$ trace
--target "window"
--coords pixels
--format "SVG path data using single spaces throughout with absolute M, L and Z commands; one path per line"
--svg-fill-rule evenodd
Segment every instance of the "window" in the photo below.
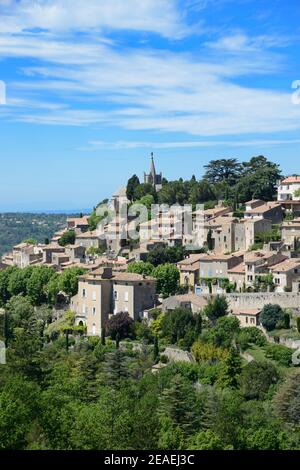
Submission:
M 95 335 L 96 335 L 96 326 L 94 323 L 92 326 L 92 334 Z
M 93 307 L 92 312 L 95 317 L 96 314 L 96 307 Z
M 92 298 L 95 302 L 96 298 L 96 291 L 93 291 L 92 296 Z
M 250 322 L 251 324 L 255 324 L 255 319 L 254 318 L 250 318 Z
M 125 291 L 124 296 L 124 300 L 127 301 L 129 300 L 129 295 L 128 291 Z
M 248 325 L 248 317 L 246 317 L 246 322 Z
M 86 298 L 86 290 L 87 289 L 83 288 L 82 293 L 82 297 L 85 298 Z
M 118 300 L 118 291 L 114 291 L 114 300 Z
M 127 304 L 124 308 L 124 310 L 127 314 L 128 312 L 128 308 Z
M 85 314 L 86 314 L 86 306 L 84 303 L 82 306 L 82 313 Z

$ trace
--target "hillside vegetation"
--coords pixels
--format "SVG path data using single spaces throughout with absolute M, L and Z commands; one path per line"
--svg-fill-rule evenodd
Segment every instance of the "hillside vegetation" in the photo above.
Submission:
M 45 238 L 51 238 L 54 233 L 55 232 L 65 227 L 67 215 L 65 214 L 45 214 L 23 213 L 0 213 L 0 256 L 10 251 L 13 246 L 31 237 L 41 243 L 45 242 Z

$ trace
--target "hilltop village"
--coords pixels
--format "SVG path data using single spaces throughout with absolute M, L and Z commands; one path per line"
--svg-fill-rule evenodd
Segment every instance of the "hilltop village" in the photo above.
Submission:
M 65 228 L 40 244 L 29 237 L 2 258 L 0 273 L 0 448 L 29 449 L 171 449 L 180 450 L 299 449 L 300 317 L 300 176 L 282 174 L 279 166 L 260 155 L 240 164 L 236 159 L 213 160 L 207 164 L 203 179 L 168 181 L 163 174 L 157 173 L 153 156 L 141 182 L 137 174 L 130 177 L 125 187 L 97 205 L 91 213 L 68 218 Z
M 272 200 L 256 198 L 239 203 L 222 199 L 207 203 L 199 198 L 198 203 L 204 202 L 202 211 L 193 210 L 191 231 L 187 234 L 181 231 L 184 211 L 179 205 L 168 207 L 161 205 L 155 216 L 151 218 L 150 204 L 157 201 L 156 196 L 168 184 L 161 173 L 156 172 L 154 160 L 152 153 L 149 172 L 144 174 L 144 183 L 140 184 L 138 177 L 134 175 L 128 182 L 127 188 L 121 188 L 108 200 L 99 205 L 106 217 L 99 215 L 96 207 L 92 214 L 68 219 L 65 229 L 54 234 L 47 244 L 38 244 L 31 240 L 27 240 L 13 247 L 13 251 L 2 258 L 1 267 L 12 266 L 23 268 L 30 266 L 47 266 L 58 273 L 74 267 L 86 270 L 79 277 L 78 294 L 68 299 L 71 308 L 76 314 L 76 322 L 86 326 L 88 335 L 101 335 L 101 330 L 110 316 L 119 312 L 126 312 L 134 320 L 151 317 L 151 309 L 169 309 L 184 305 L 195 311 L 206 304 L 211 295 L 227 295 L 232 308 L 231 313 L 237 317 L 243 326 L 260 324 L 259 318 L 265 302 L 273 298 L 284 307 L 297 308 L 300 293 L 300 175 L 284 177 L 274 185 L 276 191 Z M 149 216 L 145 222 L 134 216 L 126 217 L 127 211 L 135 198 L 149 209 Z M 168 276 L 175 280 L 169 291 L 157 286 L 167 281 Z M 149 265 L 152 259 L 154 268 L 164 267 L 170 270 L 156 269 L 157 277 L 150 276 Z M 138 238 L 131 240 L 127 234 L 130 226 L 137 230 Z M 261 165 L 269 163 L 264 157 L 257 157 Z M 244 301 L 247 297 L 252 292 L 251 302 Z M 140 193 L 140 197 L 133 197 L 134 191 Z

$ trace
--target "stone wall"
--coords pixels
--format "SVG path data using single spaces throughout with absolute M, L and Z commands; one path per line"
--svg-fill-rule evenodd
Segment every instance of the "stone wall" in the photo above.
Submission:
M 250 309 L 256 309 L 263 308 L 267 304 L 279 304 L 283 308 L 297 309 L 300 310 L 300 293 L 249 293 L 237 294 L 231 293 L 233 294 L 227 294 L 225 295 L 231 309 L 237 309 L 241 308 Z

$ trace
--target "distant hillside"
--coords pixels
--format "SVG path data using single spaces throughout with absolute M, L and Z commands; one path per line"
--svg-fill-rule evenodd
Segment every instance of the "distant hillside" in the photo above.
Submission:
M 13 246 L 28 238 L 33 238 L 42 244 L 46 238 L 51 238 L 54 233 L 55 232 L 65 227 L 66 223 L 66 219 L 71 215 L 63 214 L 46 214 L 38 213 L 40 214 L 28 213 L 0 213 L 0 256 L 9 251 L 10 251 Z

